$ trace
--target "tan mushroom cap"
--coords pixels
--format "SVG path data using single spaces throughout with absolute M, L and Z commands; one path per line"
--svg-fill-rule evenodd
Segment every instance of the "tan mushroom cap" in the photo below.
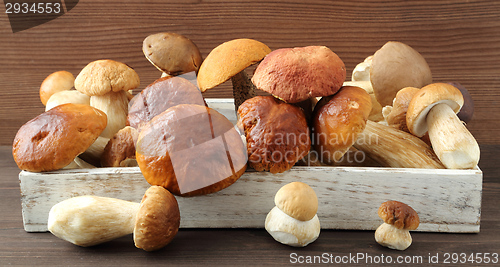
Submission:
M 344 63 L 335 53 L 325 46 L 306 46 L 308 47 L 284 48 L 275 50 L 265 57 L 256 69 L 252 81 L 257 88 L 273 95 L 288 103 L 296 103 L 312 97 L 328 96 L 334 94 L 341 88 L 346 77 L 346 69 Z
M 133 234 L 135 246 L 146 251 L 153 251 L 162 248 L 172 241 L 178 231 L 180 224 L 180 213 L 177 201 L 173 195 L 169 191 L 162 187 L 158 186 L 151 186 L 145 193 L 142 199 L 137 215 Z
M 316 214 L 318 209 L 318 200 L 317 196 L 315 192 L 310 186 L 305 183 L 301 182 L 292 182 L 281 187 L 276 194 L 274 200 L 277 207 L 285 213 L 290 216 L 298 220 L 303 221 L 308 221 L 312 219 Z
M 45 78 L 40 87 L 40 99 L 44 106 L 51 96 L 55 93 L 62 91 L 70 90 L 74 85 L 75 78 L 71 72 L 65 71 L 58 71 L 51 74 Z
M 432 76 L 431 71 L 425 59 L 421 54 L 411 47 L 403 43 L 399 42 L 390 41 L 375 52 L 373 56 L 370 71 L 370 78 L 376 99 L 383 107 L 391 104 L 397 92 L 404 87 L 413 87 L 420 88 L 428 84 L 432 83 Z
M 398 201 L 389 201 L 382 203 L 378 210 L 378 216 L 383 219 L 385 223 L 392 225 L 398 229 L 413 230 L 417 229 L 420 222 L 419 217 L 416 211 L 412 208 L 406 204 Z
M 101 156 L 101 166 L 106 167 L 129 167 L 127 160 L 135 160 L 135 143 L 138 137 L 138 132 L 135 128 L 128 126 L 118 131 L 109 141 L 105 147 L 103 152 Z
M 125 64 L 117 61 L 107 59 L 105 60 L 100 60 L 94 61 L 85 66 L 75 79 L 75 89 L 89 96 L 101 96 L 110 92 L 129 91 L 139 86 L 140 82 L 138 74 L 131 68 Z
M 223 83 L 248 67 L 262 60 L 271 50 L 268 46 L 258 41 L 251 39 L 235 39 L 219 45 L 210 52 L 203 62 L 198 73 L 198 85 L 202 93 Z
M 53 94 L 46 103 L 45 111 L 49 110 L 54 107 L 59 105 L 68 103 L 79 104 L 83 104 L 90 105 L 90 96 L 83 94 L 76 90 L 64 90 L 66 91 L 61 91 Z
M 330 163 L 339 161 L 354 143 L 357 139 L 358 135 L 364 131 L 368 117 L 372 108 L 371 99 L 370 95 L 363 88 L 352 86 L 344 86 L 335 95 L 322 98 L 316 106 L 313 115 L 313 136 L 315 140 L 315 148 L 319 153 L 321 161 Z
M 391 106 L 390 111 L 385 118 L 388 125 L 397 129 L 407 132 L 409 132 L 408 128 L 406 124 L 406 116 L 409 104 L 414 95 L 419 91 L 419 88 L 411 87 L 406 87 L 398 91 L 394 99 L 392 107 Z
M 13 145 L 13 155 L 17 164 L 20 169 L 34 172 L 51 171 L 60 169 L 71 163 L 75 157 L 84 152 L 99 136 L 106 126 L 107 118 L 103 112 L 88 105 L 76 104 L 69 103 L 57 106 L 48 111 L 43 113 L 29 121 L 20 128 L 16 135 Z
M 408 107 L 406 118 L 407 127 L 411 133 L 421 138 L 428 130 L 426 119 L 428 113 L 432 107 L 440 103 L 444 103 L 450 106 L 455 113 L 458 113 L 463 105 L 464 101 L 463 97 L 459 89 L 450 84 L 444 83 L 433 83 L 421 88 L 413 97 Z
M 198 70 L 202 62 L 202 57 L 196 44 L 186 37 L 179 34 L 166 32 L 149 35 L 144 40 L 142 49 L 145 56 L 155 67 L 166 74 L 174 76 Z

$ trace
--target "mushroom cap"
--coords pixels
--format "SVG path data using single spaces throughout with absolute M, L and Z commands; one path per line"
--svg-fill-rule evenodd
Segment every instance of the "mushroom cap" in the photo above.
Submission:
M 406 116 L 409 104 L 414 95 L 419 91 L 419 88 L 411 87 L 406 87 L 400 90 L 399 90 L 394 99 L 393 104 L 391 110 L 389 114 L 387 114 L 386 121 L 388 125 L 397 129 L 407 132 L 409 132 L 408 128 L 406 124 Z
M 270 235 L 277 241 L 284 244 L 296 247 L 303 247 L 315 241 L 319 236 L 321 228 L 320 226 L 320 222 L 316 214 L 311 220 L 303 221 L 298 220 L 286 214 L 282 210 L 275 206 L 268 214 L 265 221 L 265 228 Z
M 146 251 L 153 251 L 162 248 L 172 241 L 178 231 L 180 224 L 180 213 L 177 201 L 175 197 L 170 192 L 164 188 L 159 186 L 151 186 L 145 193 L 143 197 L 138 211 L 136 217 L 135 225 L 133 234 L 135 246 Z
M 426 119 L 428 113 L 432 107 L 440 103 L 444 103 L 450 106 L 455 113 L 458 113 L 463 105 L 464 101 L 463 97 L 459 89 L 458 89 L 452 85 L 445 83 L 433 83 L 421 88 L 414 96 L 410 102 L 408 108 L 406 118 L 407 127 L 411 133 L 421 138 L 428 130 Z
M 192 104 L 205 105 L 205 102 L 201 93 L 196 86 L 186 79 L 179 77 L 165 77 L 157 80 L 145 88 L 130 101 L 128 111 L 127 124 L 137 129 L 139 129 L 153 118 L 169 108 L 179 104 Z
M 249 166 L 258 171 L 269 171 L 272 173 L 280 173 L 290 169 L 298 161 L 308 154 L 311 143 L 308 126 L 304 112 L 298 107 L 284 102 L 272 96 L 257 96 L 247 100 L 241 104 L 238 110 L 238 124 L 244 130 L 247 144 L 248 162 Z
M 466 123 L 470 122 L 472 119 L 474 111 L 474 105 L 472 97 L 469 92 L 463 85 L 458 82 L 450 82 L 448 83 L 452 85 L 459 89 L 462 94 L 464 99 L 464 103 L 462 107 L 458 113 L 457 114 L 460 120 Z
M 318 199 L 316 194 L 314 190 L 308 185 L 302 182 L 292 182 L 281 187 L 276 194 L 274 200 L 277 207 L 285 213 L 290 216 L 298 220 L 303 221 L 307 221 L 312 219 L 316 215 L 318 208 Z
M 232 77 L 250 66 L 262 60 L 271 50 L 268 46 L 258 41 L 251 39 L 235 39 L 219 45 L 212 50 L 205 59 L 200 67 L 198 74 L 198 85 L 202 93 L 225 82 Z
M 325 46 L 306 46 L 308 47 L 286 48 L 278 49 L 268 54 L 256 69 L 252 81 L 258 89 L 265 91 L 288 103 L 296 103 L 312 97 L 317 97 L 331 95 L 337 92 L 341 87 L 346 77 L 346 69 L 344 63 L 335 53 Z
M 413 230 L 417 229 L 420 223 L 418 214 L 415 210 L 406 204 L 398 201 L 387 201 L 382 203 L 378 210 L 378 216 L 383 219 L 385 223 L 392 225 L 398 229 Z
M 135 159 L 135 142 L 138 137 L 138 132 L 134 127 L 127 126 L 117 132 L 109 141 L 105 147 L 100 159 L 102 167 L 128 167 L 126 160 L 129 159 Z
M 352 86 L 343 86 L 339 92 L 332 96 L 323 97 L 316 106 L 313 115 L 313 137 L 315 141 L 315 148 L 318 152 L 320 156 L 320 160 L 324 162 L 336 162 L 342 159 L 343 155 L 347 152 L 357 139 L 358 135 L 365 130 L 367 120 L 372 108 L 371 99 L 370 95 L 363 88 Z
M 163 186 L 175 195 L 188 196 L 202 195 L 219 191 L 233 184 L 246 171 L 246 150 L 240 135 L 229 120 L 218 112 L 205 106 L 190 104 L 181 104 L 170 108 L 155 117 L 143 127 L 139 134 L 138 140 L 136 144 L 136 159 L 143 175 L 150 184 Z
M 69 103 L 57 106 L 48 111 L 41 114 L 26 123 L 18 130 L 13 143 L 13 156 L 19 168 L 23 170 L 34 172 L 51 171 L 60 169 L 71 163 L 75 157 L 84 152 L 97 138 L 106 126 L 107 119 L 105 114 L 99 110 L 87 105 Z
M 374 93 L 379 103 L 383 106 L 391 105 L 396 93 L 401 89 L 405 87 L 413 87 L 420 88 L 428 84 L 432 83 L 432 76 L 431 71 L 424 57 L 413 48 L 403 43 L 399 42 L 390 41 L 376 51 L 373 57 L 370 72 L 370 79 L 373 87 Z
M 49 110 L 54 107 L 59 105 L 69 103 L 90 105 L 90 97 L 75 90 L 63 90 L 65 91 L 60 91 L 55 93 L 50 97 L 46 103 L 45 110 L 45 111 Z
M 57 71 L 47 76 L 41 84 L 39 93 L 41 102 L 45 105 L 49 99 L 54 93 L 71 89 L 74 85 L 75 78 L 71 72 L 65 71 Z
M 139 86 L 140 82 L 138 74 L 130 67 L 123 63 L 107 59 L 105 60 L 100 60 L 94 61 L 85 66 L 78 75 L 75 80 L 75 89 L 89 96 L 100 96 L 110 92 L 129 91 Z
M 202 57 L 196 44 L 186 37 L 179 34 L 166 32 L 149 35 L 144 40 L 142 49 L 145 56 L 153 65 L 161 71 L 170 75 L 174 76 L 193 71 L 197 71 L 202 62 Z

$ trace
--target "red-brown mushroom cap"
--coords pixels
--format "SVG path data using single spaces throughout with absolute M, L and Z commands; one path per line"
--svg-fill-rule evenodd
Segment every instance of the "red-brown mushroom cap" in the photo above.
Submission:
M 378 210 L 378 216 L 383 219 L 385 223 L 390 224 L 399 229 L 414 230 L 418 228 L 420 222 L 419 217 L 416 211 L 412 208 L 406 204 L 398 201 L 389 201 L 382 203 Z
M 331 95 L 337 92 L 341 87 L 346 77 L 346 69 L 344 63 L 335 53 L 325 46 L 306 46 L 308 47 L 284 48 L 275 50 L 268 54 L 256 69 L 252 81 L 258 89 L 265 91 L 288 103 L 294 103 L 302 101 L 312 97 L 317 97 Z

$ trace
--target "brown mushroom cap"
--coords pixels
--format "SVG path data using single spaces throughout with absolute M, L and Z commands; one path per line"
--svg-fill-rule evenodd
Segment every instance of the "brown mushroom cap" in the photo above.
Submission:
M 457 114 L 460 120 L 466 123 L 470 122 L 472 119 L 474 111 L 474 105 L 472 97 L 469 92 L 463 85 L 458 82 L 447 82 L 450 84 L 454 86 L 458 89 L 459 89 L 462 94 L 464 99 L 464 103 L 461 109 Z
M 338 162 L 354 143 L 360 133 L 364 131 L 368 117 L 372 108 L 370 95 L 363 89 L 355 86 L 344 86 L 335 95 L 322 98 L 316 106 L 313 115 L 313 136 L 315 148 L 318 152 L 320 156 L 320 160 L 324 162 Z
M 139 86 L 140 82 L 139 76 L 137 74 L 132 68 L 123 63 L 112 60 L 98 60 L 90 63 L 84 67 L 75 80 L 75 89 L 89 96 L 101 96 L 110 92 L 129 91 Z
M 210 52 L 203 62 L 198 73 L 198 85 L 201 91 L 204 92 L 221 84 L 250 66 L 262 60 L 271 50 L 268 46 L 258 41 L 251 39 L 235 39 L 219 45 Z
M 161 71 L 170 75 L 174 76 L 198 70 L 202 62 L 202 58 L 199 50 L 195 43 L 183 35 L 167 32 L 162 33 L 158 33 L 147 36 L 144 40 L 142 49 L 145 56 L 153 65 Z
M 408 205 L 398 201 L 388 201 L 383 203 L 382 203 L 378 210 L 378 216 L 383 219 L 385 223 L 390 224 L 399 229 L 414 230 L 418 228 L 420 222 L 419 217 L 416 211 Z
M 459 89 L 458 89 L 452 85 L 445 83 L 433 83 L 422 88 L 414 95 L 408 107 L 406 119 L 408 128 L 411 133 L 421 138 L 428 131 L 428 127 L 426 121 L 426 116 L 432 107 L 440 103 L 444 103 L 450 106 L 455 113 L 458 113 L 463 105 L 464 101 L 463 97 Z
M 308 221 L 312 219 L 316 214 L 318 209 L 318 199 L 316 194 L 314 190 L 308 185 L 302 182 L 292 182 L 281 187 L 278 191 L 275 196 L 275 205 L 281 210 L 288 215 L 298 220 L 303 221 Z
M 84 152 L 97 138 L 106 126 L 107 119 L 105 114 L 99 110 L 87 105 L 77 104 L 63 104 L 39 115 L 22 126 L 17 133 L 13 145 L 13 155 L 17 164 L 20 169 L 34 172 L 51 171 L 60 169 L 71 163 L 75 157 Z
M 244 130 L 246 137 L 249 166 L 258 171 L 269 171 L 272 173 L 280 173 L 290 169 L 298 161 L 309 153 L 311 142 L 309 135 L 309 130 L 304 113 L 300 108 L 282 101 L 272 96 L 257 96 L 244 102 L 238 109 L 238 123 Z
M 175 195 L 192 196 L 213 193 L 230 186 L 246 171 L 246 150 L 240 135 L 229 120 L 221 114 L 214 110 L 205 106 L 190 104 L 181 104 L 170 108 L 155 117 L 141 129 L 136 146 L 136 159 L 143 175 L 150 184 L 163 186 Z
M 413 97 L 419 90 L 419 88 L 411 87 L 406 87 L 400 90 L 399 90 L 394 99 L 392 107 L 390 113 L 386 116 L 386 121 L 388 125 L 397 129 L 407 132 L 409 132 L 408 128 L 406 124 L 406 115 L 408 108 L 410 102 Z
M 413 87 L 420 88 L 428 84 L 432 83 L 432 76 L 431 71 L 424 57 L 413 48 L 403 43 L 391 41 L 387 43 L 374 53 L 370 70 L 370 78 L 375 95 L 378 101 L 383 107 L 391 104 L 397 92 L 404 87 Z
M 180 213 L 177 201 L 173 195 L 167 190 L 159 186 L 151 186 L 145 193 L 142 199 L 139 209 L 136 216 L 136 220 L 133 234 L 135 246 L 146 251 L 154 251 L 162 248 L 172 241 L 178 231 L 180 224 Z
M 134 127 L 127 126 L 116 133 L 109 141 L 105 147 L 100 159 L 102 167 L 128 167 L 126 160 L 129 159 L 135 159 L 135 142 L 138 137 L 138 132 Z
M 132 99 L 129 104 L 127 120 L 127 124 L 137 129 L 139 129 L 153 118 L 169 108 L 179 104 L 192 104 L 205 105 L 205 102 L 200 92 L 196 86 L 184 78 L 178 77 L 165 77 L 157 80 L 149 85 Z
M 317 97 L 331 95 L 337 92 L 341 87 L 346 77 L 346 69 L 344 63 L 335 53 L 325 46 L 306 46 L 308 47 L 284 48 L 275 50 L 265 57 L 256 69 L 252 81 L 258 89 L 265 91 L 288 103 L 294 103 L 302 101 L 312 97 Z
M 53 94 L 61 91 L 70 90 L 74 85 L 75 78 L 71 72 L 65 71 L 58 71 L 51 74 L 45 78 L 40 87 L 40 99 L 44 106 L 47 102 Z

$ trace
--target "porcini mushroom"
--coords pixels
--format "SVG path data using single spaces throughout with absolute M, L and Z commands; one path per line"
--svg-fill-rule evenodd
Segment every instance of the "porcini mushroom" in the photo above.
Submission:
M 106 126 L 106 115 L 102 112 L 88 105 L 74 104 L 69 103 L 57 106 L 39 115 L 26 123 L 18 130 L 13 143 L 13 156 L 15 161 L 20 169 L 33 172 L 51 171 L 61 169 L 71 163 L 77 156 L 85 151 L 97 138 Z
M 176 33 L 166 32 L 151 34 L 144 39 L 142 49 L 145 56 L 154 66 L 167 76 L 175 76 L 190 72 L 197 72 L 202 62 L 202 57 L 198 48 L 195 43 L 185 36 Z
M 385 120 L 389 126 L 393 127 L 402 131 L 409 132 L 408 128 L 406 124 L 406 115 L 408 108 L 410 102 L 413 97 L 419 90 L 419 88 L 411 87 L 406 87 L 398 91 L 393 101 L 392 106 L 385 106 L 382 111 L 382 113 L 384 116 Z
M 455 87 L 446 83 L 434 83 L 421 88 L 412 99 L 409 105 L 406 118 L 409 131 L 419 137 L 428 132 L 432 147 L 437 156 L 447 168 L 458 169 L 468 169 L 473 168 L 478 165 L 480 154 L 480 150 L 476 140 L 468 130 L 458 118 L 456 114 L 461 108 L 464 101 L 461 92 Z
M 150 84 L 132 99 L 129 104 L 129 108 L 127 118 L 127 125 L 131 126 L 139 130 L 148 122 L 153 118 L 169 108 L 179 104 L 189 104 L 206 105 L 206 104 L 200 91 L 197 87 L 186 79 L 179 77 L 165 77 L 157 80 Z
M 420 88 L 428 84 L 432 83 L 432 74 L 430 68 L 425 59 L 420 53 L 408 45 L 400 42 L 390 41 L 385 44 L 378 50 L 374 53 L 370 69 L 370 79 L 376 99 L 380 103 L 382 107 L 390 105 L 395 97 L 397 92 L 404 87 L 413 87 Z
M 126 120 L 128 112 L 128 100 L 127 91 L 136 88 L 140 82 L 138 75 L 132 68 L 123 63 L 112 60 L 98 60 L 92 62 L 85 66 L 75 79 L 75 89 L 82 93 L 90 96 L 90 105 L 103 111 L 108 117 L 108 125 L 101 135 L 106 138 L 110 138 L 121 129 L 126 126 Z
M 229 120 L 218 112 L 205 106 L 190 104 L 181 104 L 172 107 L 163 112 L 144 125 L 139 134 L 136 146 L 136 159 L 143 175 L 149 184 L 163 186 L 175 195 L 186 196 L 193 196 L 214 193 L 231 185 L 245 172 L 247 164 L 246 150 L 240 135 Z
M 293 167 L 295 163 L 308 154 L 311 144 L 307 122 L 303 111 L 294 105 L 288 104 L 272 96 L 257 96 L 244 102 L 238 109 L 238 126 L 242 129 L 245 134 L 247 146 L 248 160 L 248 165 L 258 171 L 269 171 L 272 173 L 280 173 L 288 170 Z
M 115 134 L 109 141 L 105 147 L 102 155 L 101 156 L 101 167 L 137 167 L 137 163 L 135 159 L 135 143 L 138 137 L 138 132 L 134 127 L 126 126 Z
M 152 186 L 144 194 L 141 203 L 137 203 L 113 198 L 96 196 L 80 196 L 71 198 L 58 203 L 51 208 L 48 219 L 48 230 L 57 237 L 82 247 L 94 246 L 133 233 L 136 247 L 149 251 L 157 250 L 167 245 L 174 238 L 178 231 L 180 223 L 180 214 L 177 202 L 174 196 L 164 188 L 157 186 Z
M 235 39 L 219 45 L 210 52 L 203 62 L 198 73 L 198 85 L 201 91 L 204 92 L 217 86 L 231 79 L 233 86 L 233 93 L 236 111 L 240 104 L 256 95 L 254 86 L 245 71 L 246 68 L 261 61 L 271 50 L 268 46 L 256 40 L 243 38 L 245 39 Z
M 277 241 L 284 244 L 296 247 L 303 247 L 313 242 L 319 237 L 320 231 L 320 222 L 317 215 L 318 205 L 318 200 L 315 192 L 310 186 L 302 182 L 292 182 L 279 189 L 275 196 L 274 202 L 276 206 L 270 211 L 266 217 L 265 224 L 265 228 L 270 235 Z
M 404 250 L 408 248 L 412 243 L 412 239 L 409 231 L 418 229 L 420 221 L 417 212 L 409 206 L 399 201 L 388 201 L 383 203 L 382 203 L 378 210 L 378 216 L 385 221 L 383 224 L 379 226 L 375 232 L 375 238 L 376 242 L 391 249 Z
M 271 94 L 287 103 L 297 103 L 305 100 L 309 98 L 331 95 L 335 93 L 339 90 L 346 78 L 346 70 L 343 61 L 331 50 L 325 46 L 306 46 L 308 47 L 284 48 L 275 50 L 268 54 L 256 68 L 252 81 L 258 89 L 262 90 Z
M 75 90 L 66 90 L 64 91 L 56 92 L 47 100 L 45 108 L 45 111 L 49 110 L 54 107 L 63 104 L 69 103 L 90 105 L 90 97 Z
M 447 82 L 460 90 L 464 99 L 464 103 L 462 107 L 458 113 L 457 114 L 458 118 L 465 123 L 469 123 L 472 119 L 474 111 L 474 103 L 472 98 L 469 92 L 463 85 L 458 82 Z
M 75 78 L 71 72 L 65 71 L 57 71 L 47 76 L 41 84 L 39 93 L 41 102 L 45 105 L 50 97 L 55 93 L 62 91 L 70 90 L 74 85 Z

